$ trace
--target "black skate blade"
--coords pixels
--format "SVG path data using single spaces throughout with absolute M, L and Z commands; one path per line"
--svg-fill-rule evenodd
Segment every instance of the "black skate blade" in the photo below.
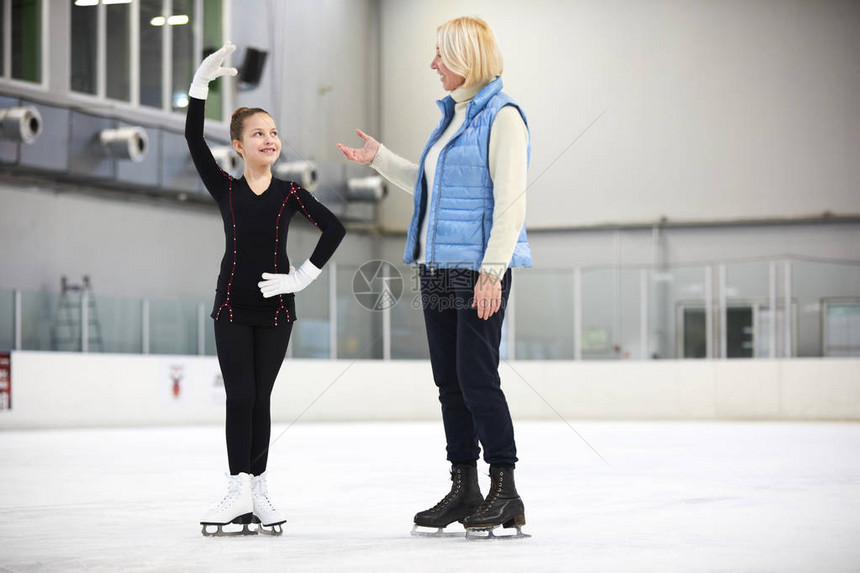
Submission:
M 526 534 L 521 531 L 521 526 L 517 525 L 513 526 L 516 530 L 515 534 L 496 535 L 493 530 L 498 528 L 498 525 L 484 527 L 477 527 L 467 528 L 465 536 L 467 541 L 509 540 L 514 539 L 519 539 L 530 538 L 531 534 Z
M 219 537 L 242 536 L 256 535 L 258 530 L 249 528 L 249 524 L 253 523 L 253 515 L 249 513 L 237 517 L 228 523 L 205 523 L 201 522 L 202 528 L 201 533 L 206 537 Z M 223 527 L 232 525 L 240 525 L 243 527 L 239 530 L 229 530 L 225 531 Z M 208 527 L 216 527 L 214 531 L 209 530 Z
M 283 534 L 283 530 L 281 526 L 286 520 L 281 522 L 272 524 L 265 525 L 261 523 L 258 524 L 256 530 L 258 534 L 264 535 L 275 536 L 279 536 Z
M 281 525 L 287 522 L 287 519 L 280 521 L 267 524 L 262 523 L 259 517 L 254 513 L 251 518 L 251 522 L 256 525 L 256 532 L 263 535 L 278 536 L 282 535 L 283 531 Z
M 230 524 L 202 524 L 202 529 L 201 533 L 206 537 L 221 537 L 244 536 L 248 536 L 257 535 L 258 531 L 254 529 L 249 528 L 248 524 L 241 524 L 242 528 L 243 529 L 234 531 L 232 530 L 224 530 L 225 525 L 232 525 Z M 209 530 L 210 527 L 216 527 L 214 531 Z
M 419 529 L 421 527 L 428 527 L 426 526 L 420 526 L 415 524 L 411 532 L 412 536 L 420 537 L 441 538 L 460 537 L 461 539 L 464 535 L 464 532 L 446 531 L 445 532 L 444 527 L 435 528 L 437 531 L 427 531 Z M 434 529 L 429 526 L 428 529 Z

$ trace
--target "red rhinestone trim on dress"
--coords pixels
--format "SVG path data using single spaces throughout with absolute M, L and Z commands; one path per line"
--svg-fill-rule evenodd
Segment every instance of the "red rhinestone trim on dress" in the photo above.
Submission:
M 219 308 L 215 318 L 216 322 L 220 316 L 222 310 L 226 307 L 229 312 L 229 317 L 231 324 L 233 321 L 232 309 L 229 303 L 230 299 L 231 288 L 235 272 L 237 261 L 237 244 L 236 221 L 232 201 L 232 186 L 233 178 L 225 173 L 229 180 L 229 186 L 228 193 L 233 233 L 233 261 L 230 278 L 228 282 L 226 300 Z
M 291 187 L 290 190 L 290 195 L 295 197 L 308 219 L 309 221 L 321 231 L 323 230 L 321 228 L 307 211 L 304 206 L 301 200 L 296 192 L 295 186 L 293 182 L 290 182 Z
M 284 199 L 276 219 L 275 232 L 274 266 L 274 273 L 278 273 L 278 265 L 277 260 L 279 240 L 279 228 L 280 220 L 283 210 L 287 203 L 292 192 L 292 184 L 291 187 L 291 193 Z M 283 294 L 279 294 L 280 306 L 275 310 L 274 323 L 276 327 L 278 324 L 278 316 L 281 310 L 284 310 L 286 314 L 286 319 L 288 323 L 290 320 L 289 309 L 284 305 Z

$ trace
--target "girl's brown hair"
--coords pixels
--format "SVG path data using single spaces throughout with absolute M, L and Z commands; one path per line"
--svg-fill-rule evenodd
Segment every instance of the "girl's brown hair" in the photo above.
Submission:
M 268 112 L 260 108 L 254 108 L 240 107 L 233 112 L 230 124 L 230 134 L 231 140 L 240 140 L 246 119 L 258 113 L 269 115 Z

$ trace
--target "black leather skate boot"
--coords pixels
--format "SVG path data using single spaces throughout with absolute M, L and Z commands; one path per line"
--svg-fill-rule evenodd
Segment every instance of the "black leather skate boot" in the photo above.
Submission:
M 417 513 L 414 518 L 415 526 L 411 532 L 415 535 L 422 535 L 417 526 L 425 527 L 438 528 L 437 532 L 431 534 L 423 533 L 423 535 L 441 536 L 443 528 L 455 521 L 462 521 L 468 515 L 475 511 L 483 500 L 479 487 L 476 467 L 467 465 L 453 464 L 451 470 L 452 487 L 448 494 L 433 507 L 427 510 Z
M 505 528 L 516 528 L 517 534 L 509 537 L 529 537 L 522 533 L 520 528 L 525 524 L 524 505 L 516 490 L 514 479 L 513 467 L 490 466 L 491 487 L 486 498 L 476 511 L 465 518 L 464 522 L 467 532 L 467 539 L 494 537 L 492 529 L 501 525 Z M 485 536 L 476 532 L 488 532 Z

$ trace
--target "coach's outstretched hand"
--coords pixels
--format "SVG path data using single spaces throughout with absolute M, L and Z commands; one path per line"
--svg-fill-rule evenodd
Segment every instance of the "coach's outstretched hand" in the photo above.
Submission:
M 380 146 L 379 142 L 369 135 L 358 129 L 357 128 L 356 133 L 366 144 L 361 148 L 351 148 L 338 143 L 337 146 L 348 160 L 365 165 L 371 163 L 377 154 Z

